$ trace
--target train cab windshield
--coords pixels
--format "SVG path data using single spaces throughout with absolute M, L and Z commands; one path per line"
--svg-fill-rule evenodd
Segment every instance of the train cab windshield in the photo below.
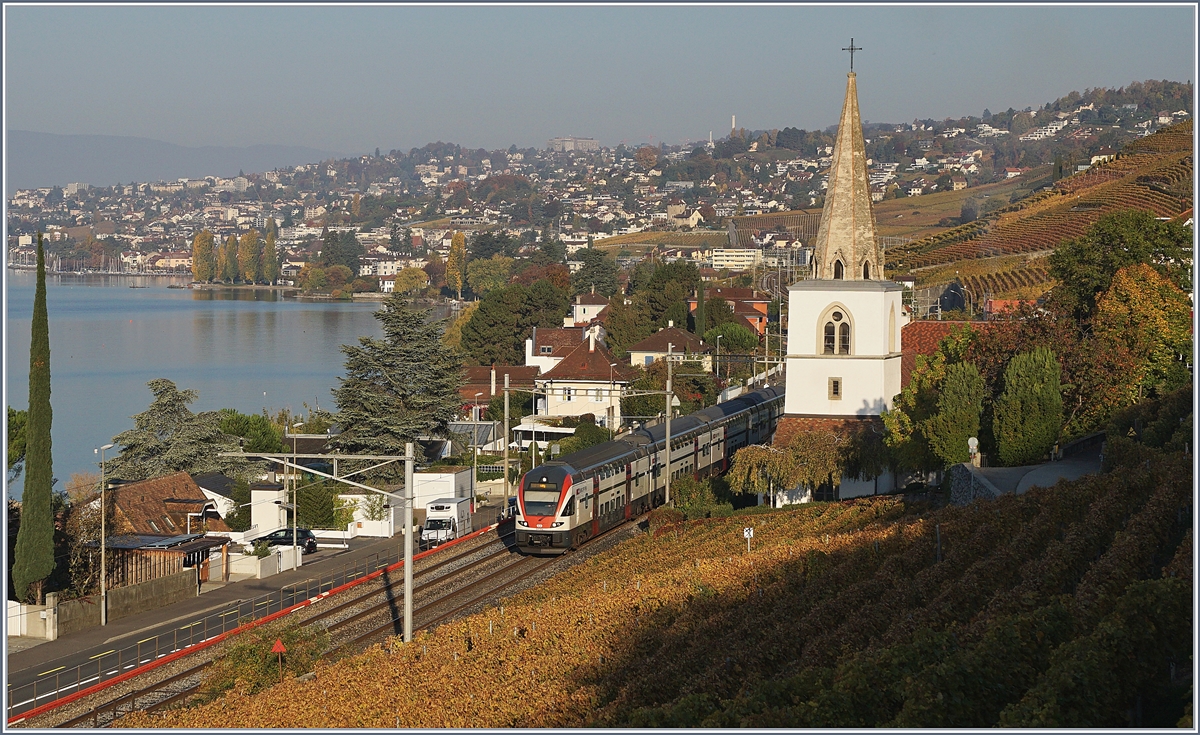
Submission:
M 554 515 L 558 504 L 560 493 L 558 485 L 554 483 L 529 483 L 524 490 L 524 513 L 529 516 L 547 516 Z

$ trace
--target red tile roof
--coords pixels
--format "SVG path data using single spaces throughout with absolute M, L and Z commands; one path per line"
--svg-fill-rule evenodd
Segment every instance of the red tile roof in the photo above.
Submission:
M 578 380 L 607 382 L 611 374 L 616 381 L 628 381 L 634 377 L 635 371 L 626 363 L 622 363 L 601 341 L 596 341 L 593 351 L 590 340 L 585 340 L 550 370 L 539 376 L 539 380 Z M 615 367 L 610 368 L 610 363 L 618 363 Z
M 572 328 L 533 328 L 533 355 L 540 356 L 563 357 L 578 346 L 582 342 L 586 342 L 586 334 L 582 328 L 576 327 Z M 543 354 L 540 349 L 543 345 L 552 347 L 552 352 Z
M 674 353 L 705 353 L 713 350 L 713 346 L 706 344 L 697 336 L 680 328 L 670 327 L 661 330 L 627 348 L 626 352 L 653 352 L 666 354 L 668 350 L 668 344 L 672 344 Z
M 496 374 L 496 395 L 503 395 L 504 375 L 509 374 L 509 389 L 532 390 L 535 384 L 534 379 L 539 373 L 539 366 L 504 366 L 499 365 L 494 366 Z M 465 382 L 459 391 L 462 398 L 468 401 L 473 401 L 475 392 L 483 392 L 482 400 L 488 400 L 491 396 L 491 377 L 493 366 L 471 366 L 465 368 Z
M 575 303 L 582 305 L 607 305 L 610 301 L 601 295 L 589 292 L 575 296 Z
M 874 423 L 882 432 L 882 421 L 877 417 L 850 418 L 818 417 L 802 417 L 785 415 L 779 420 L 773 442 L 775 446 L 788 446 L 799 433 L 814 431 L 825 431 L 842 432 L 859 428 Z
M 113 490 L 116 523 L 121 533 L 184 534 L 188 526 L 187 512 L 199 512 L 208 499 L 202 490 L 185 471 L 148 480 L 121 485 Z M 228 531 L 226 524 L 213 511 L 205 520 L 208 531 Z M 198 520 L 194 518 L 191 524 L 193 531 L 198 531 Z
M 918 354 L 928 356 L 933 355 L 942 339 L 954 329 L 969 326 L 976 330 L 986 328 L 986 323 L 979 322 L 928 320 L 909 321 L 903 328 L 901 333 L 902 353 L 902 366 L 901 387 L 906 386 L 915 367 L 915 359 Z

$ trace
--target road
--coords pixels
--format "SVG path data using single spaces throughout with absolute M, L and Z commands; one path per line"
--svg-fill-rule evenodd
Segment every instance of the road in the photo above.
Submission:
M 403 559 L 402 538 L 386 539 L 351 539 L 348 549 L 322 549 L 304 557 L 302 567 L 261 580 L 250 579 L 228 584 L 169 606 L 141 613 L 8 654 L 8 717 L 65 696 L 187 646 L 208 639 L 232 629 L 249 618 L 260 618 Z M 496 509 L 484 507 L 473 517 L 485 526 L 494 520 Z

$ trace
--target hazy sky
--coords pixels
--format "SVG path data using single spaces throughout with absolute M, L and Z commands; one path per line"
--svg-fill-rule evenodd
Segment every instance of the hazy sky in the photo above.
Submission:
M 1041 105 L 1073 90 L 1151 79 L 1190 80 L 1194 71 L 1196 19 L 1193 6 L 890 6 L 426 7 L 404 6 L 115 7 L 5 6 L 6 128 L 65 134 L 140 135 L 186 146 L 280 143 L 348 153 L 409 148 L 440 139 L 471 147 L 544 146 L 548 137 L 570 135 L 597 137 L 604 145 L 674 142 L 728 134 L 732 114 L 740 126 L 822 128 L 836 123 L 845 84 L 850 37 L 865 50 L 855 54 L 861 109 L 865 120 L 898 122 Z

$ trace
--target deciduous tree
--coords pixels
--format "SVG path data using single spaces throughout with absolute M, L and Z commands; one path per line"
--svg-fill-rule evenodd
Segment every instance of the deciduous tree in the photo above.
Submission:
M 470 261 L 467 266 L 467 283 L 474 292 L 481 296 L 506 284 L 512 269 L 513 259 L 497 253 L 486 259 L 475 259 Z
M 1168 393 L 1190 382 L 1191 378 L 1185 361 L 1192 356 L 1191 304 L 1187 294 L 1149 265 L 1142 263 L 1120 269 L 1114 276 L 1110 287 L 1100 298 L 1097 304 L 1094 326 L 1096 338 L 1118 342 L 1126 347 L 1137 363 L 1136 383 L 1140 393 L 1154 397 Z
M 237 258 L 240 277 L 246 283 L 255 283 L 261 280 L 261 262 L 262 258 L 259 234 L 256 229 L 252 229 L 242 235 L 239 241 Z
M 445 265 L 445 276 L 446 284 L 457 293 L 457 297 L 461 300 L 463 286 L 465 285 L 466 265 L 465 236 L 460 232 L 455 232 L 452 238 L 452 244 Z
M 394 282 L 394 291 L 399 293 L 410 294 L 425 288 L 429 282 L 428 274 L 420 268 L 409 267 L 401 270 L 396 274 Z
M 1051 276 L 1060 283 L 1052 292 L 1056 307 L 1083 320 L 1092 314 L 1098 297 L 1108 289 L 1116 272 L 1126 266 L 1142 263 L 1149 265 L 1185 292 L 1191 292 L 1191 255 L 1192 231 L 1178 222 L 1159 222 L 1150 211 L 1129 209 L 1117 211 L 1103 216 L 1082 236 L 1061 244 L 1049 258 Z
M 216 276 L 216 254 L 214 248 L 214 234 L 206 229 L 195 235 L 192 246 L 192 267 L 194 280 L 201 282 L 211 282 Z

